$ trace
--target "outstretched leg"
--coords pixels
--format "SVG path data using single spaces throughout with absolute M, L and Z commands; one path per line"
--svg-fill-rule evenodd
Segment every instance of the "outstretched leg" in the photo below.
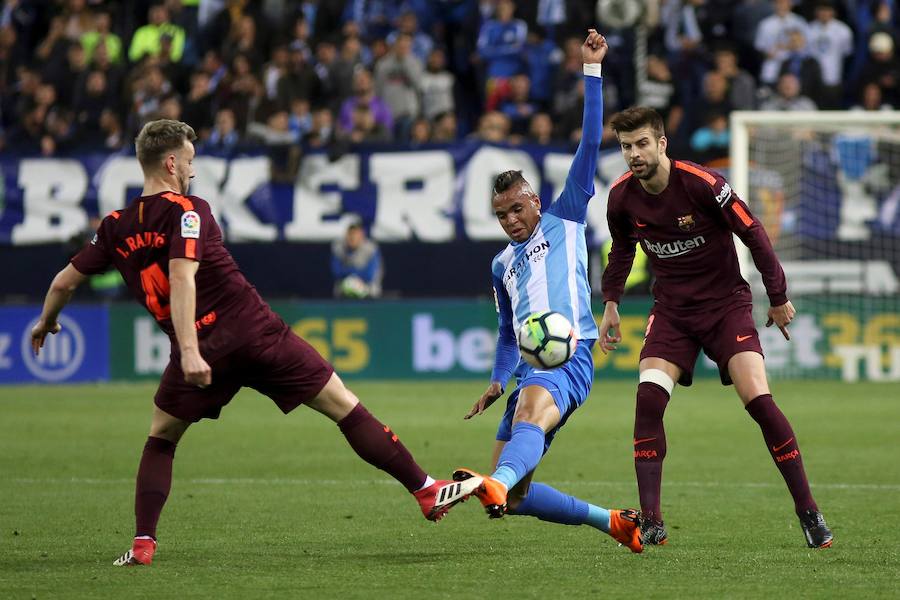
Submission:
M 468 498 L 481 481 L 463 484 L 447 481 L 435 481 L 418 465 L 408 450 L 393 431 L 374 417 L 345 386 L 338 375 L 334 374 L 316 398 L 308 403 L 310 407 L 334 420 L 352 448 L 363 460 L 389 474 L 415 495 L 425 516 L 430 520 L 438 520 L 455 504 Z
M 150 565 L 156 548 L 156 527 L 170 490 L 172 478 L 172 469 L 176 446 L 190 423 L 177 418 L 154 406 L 154 411 L 149 436 L 145 444 L 136 479 L 135 502 L 136 529 L 132 548 L 113 563 L 117 566 Z
M 728 364 L 729 373 L 746 410 L 760 427 L 769 452 L 786 483 L 795 504 L 795 511 L 800 519 L 810 547 L 829 547 L 832 542 L 832 536 L 812 496 L 803 464 L 798 442 L 789 421 L 775 403 L 769 390 L 762 356 L 754 352 L 742 352 L 732 357 Z

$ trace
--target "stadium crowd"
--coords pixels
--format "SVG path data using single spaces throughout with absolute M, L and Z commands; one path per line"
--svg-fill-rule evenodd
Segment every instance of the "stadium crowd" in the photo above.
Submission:
M 0 17 L 0 149 L 49 156 L 76 150 L 128 148 L 143 124 L 158 117 L 185 120 L 199 132 L 199 152 L 229 152 L 246 143 L 267 145 L 281 151 L 286 172 L 303 147 L 337 149 L 358 143 L 443 143 L 470 137 L 496 142 L 549 144 L 578 141 L 584 96 L 580 44 L 587 26 L 596 26 L 608 38 L 612 52 L 604 66 L 606 115 L 639 102 L 662 112 L 674 152 L 704 162 L 728 153 L 727 116 L 732 110 L 891 109 L 900 102 L 900 64 L 896 50 L 900 21 L 895 0 L 333 0 L 130 0 L 3 0 Z M 622 21 L 634 4 L 643 8 L 640 20 L 647 25 L 646 57 L 635 26 Z

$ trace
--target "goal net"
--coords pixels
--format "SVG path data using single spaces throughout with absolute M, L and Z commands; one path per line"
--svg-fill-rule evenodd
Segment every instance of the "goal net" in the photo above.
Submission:
M 790 297 L 799 314 L 790 327 L 792 342 L 785 341 L 776 328 L 761 329 L 769 374 L 778 377 L 832 377 L 847 380 L 900 381 L 900 112 L 821 111 L 817 112 L 735 112 L 731 118 L 730 183 L 764 224 L 785 270 Z M 768 304 L 762 282 L 746 250 L 741 257 L 743 273 L 754 289 L 757 322 L 764 322 Z

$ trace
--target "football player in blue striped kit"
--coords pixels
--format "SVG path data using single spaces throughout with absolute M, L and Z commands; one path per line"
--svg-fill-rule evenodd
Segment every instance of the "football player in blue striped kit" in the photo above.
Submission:
M 493 459 L 495 471 L 487 477 L 468 469 L 459 469 L 453 474 L 456 481 L 484 476 L 484 483 L 475 492 L 492 518 L 506 514 L 534 516 L 546 521 L 571 525 L 590 525 L 605 532 L 637 553 L 642 550 L 636 510 L 607 510 L 565 494 L 545 484 L 531 482 L 535 470 L 558 430 L 589 395 L 593 377 L 592 348 L 599 333 L 591 311 L 585 232 L 586 205 L 595 192 L 593 184 L 602 129 L 602 92 L 601 63 L 609 48 L 604 38 L 591 28 L 582 48 L 585 82 L 585 102 L 582 137 L 561 194 L 542 214 L 541 201 L 519 171 L 506 171 L 495 179 L 492 201 L 494 213 L 511 242 L 492 262 L 493 286 L 497 301 L 499 328 L 498 345 L 490 385 L 465 418 L 481 414 L 501 396 L 511 375 L 516 375 L 518 385 L 510 395 L 498 430 Z M 519 358 L 515 332 L 530 313 L 554 310 L 569 318 L 580 341 L 572 358 L 562 366 L 551 370 L 535 369 Z

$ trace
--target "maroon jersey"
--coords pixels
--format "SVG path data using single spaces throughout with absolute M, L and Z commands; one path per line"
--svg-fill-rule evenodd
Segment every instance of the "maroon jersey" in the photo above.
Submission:
M 103 220 L 94 237 L 70 262 L 82 274 L 99 274 L 113 266 L 119 271 L 132 294 L 153 316 L 172 341 L 173 353 L 179 351 L 170 314 L 169 260 L 176 258 L 192 259 L 200 262 L 196 276 L 196 325 L 201 353 L 206 360 L 213 360 L 229 352 L 254 335 L 261 335 L 276 330 L 282 323 L 260 297 L 253 286 L 248 282 L 223 244 L 222 235 L 206 201 L 196 196 L 182 196 L 170 191 L 150 196 L 138 197 L 124 210 L 114 211 Z
M 653 292 L 656 300 L 661 306 L 679 309 L 702 307 L 710 308 L 730 302 L 751 302 L 750 287 L 741 276 L 732 234 L 736 234 L 750 250 L 756 267 L 760 271 L 772 306 L 782 305 L 787 301 L 785 276 L 763 227 L 720 175 L 693 163 L 673 160 L 667 188 L 657 195 L 647 193 L 629 171 L 615 182 L 609 194 L 608 220 L 613 242 L 608 265 L 602 277 L 603 301 L 620 301 L 634 255 L 636 242 L 641 243 L 656 277 Z

